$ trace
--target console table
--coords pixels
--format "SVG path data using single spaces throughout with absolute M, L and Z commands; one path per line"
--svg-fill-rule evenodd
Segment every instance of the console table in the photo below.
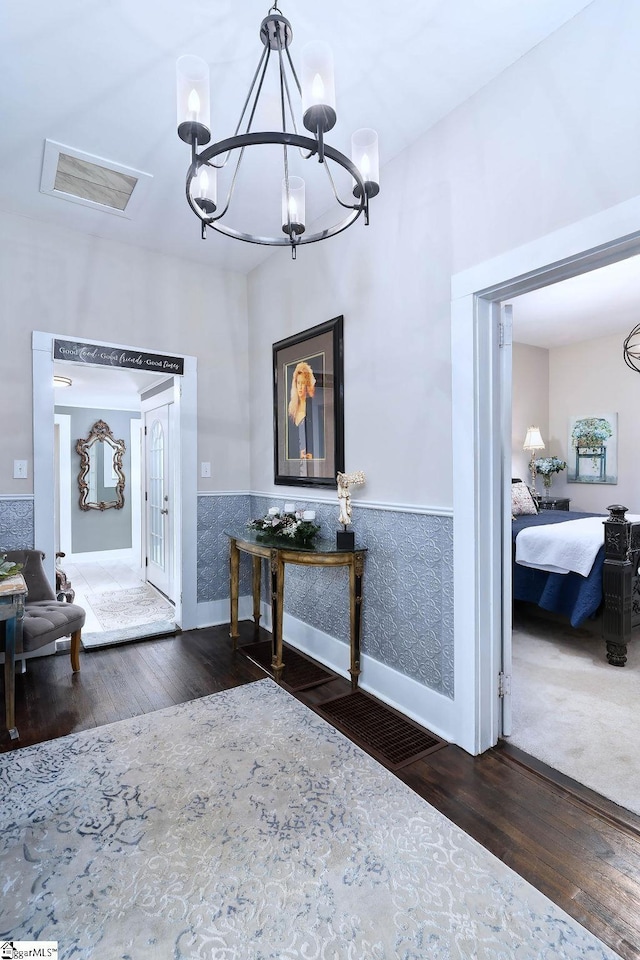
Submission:
M 350 622 L 350 663 L 351 689 L 357 689 L 360 666 L 362 589 L 365 549 L 338 550 L 333 541 L 317 539 L 312 547 L 297 547 L 293 545 L 275 545 L 259 540 L 257 532 L 248 530 L 240 534 L 227 532 L 230 542 L 230 635 L 236 650 L 238 637 L 239 556 L 242 551 L 252 556 L 252 569 L 253 620 L 257 631 L 260 619 L 261 559 L 268 559 L 270 566 L 272 626 L 272 665 L 276 681 L 280 682 L 284 665 L 282 657 L 283 647 L 282 632 L 285 564 L 293 564 L 304 566 L 347 566 L 349 570 Z
M 18 739 L 18 732 L 15 725 L 15 653 L 22 648 L 21 639 L 25 599 L 27 592 L 25 580 L 21 574 L 18 574 L 0 581 L 0 622 L 4 621 L 4 684 L 6 715 L 6 726 L 11 739 Z

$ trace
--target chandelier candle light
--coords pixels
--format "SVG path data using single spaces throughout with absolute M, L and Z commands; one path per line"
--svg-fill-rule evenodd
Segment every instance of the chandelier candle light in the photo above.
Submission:
M 190 55 L 180 57 L 177 63 L 178 136 L 191 146 L 191 160 L 186 179 L 186 193 L 188 204 L 200 220 L 203 240 L 208 227 L 234 238 L 258 244 L 289 246 L 294 259 L 298 244 L 315 242 L 333 236 L 350 226 L 363 212 L 366 225 L 369 221 L 369 201 L 379 193 L 378 135 L 371 129 L 357 130 L 351 138 L 351 159 L 325 142 L 325 135 L 336 125 L 337 117 L 332 55 L 327 43 L 315 41 L 302 48 L 301 77 L 299 81 L 289 50 L 293 35 L 291 24 L 274 4 L 260 26 L 260 38 L 264 46 L 234 134 L 205 147 L 211 139 L 209 81 L 209 67 L 201 58 Z M 282 172 L 281 233 L 266 235 L 241 230 L 222 222 L 231 207 L 245 148 L 261 145 L 274 146 L 282 151 Z M 306 161 L 315 158 L 324 167 L 334 201 L 339 205 L 339 219 L 331 225 L 311 234 L 306 232 L 305 201 L 305 180 L 291 172 L 294 158 L 290 150 Z M 272 52 L 274 56 L 279 83 L 278 100 L 280 107 L 279 130 L 256 131 L 252 128 Z M 217 195 L 217 172 L 231 166 L 228 192 L 220 208 Z M 299 134 L 291 93 L 296 90 L 301 98 L 302 123 L 311 136 Z M 346 170 L 351 192 L 351 197 L 340 196 L 334 174 Z

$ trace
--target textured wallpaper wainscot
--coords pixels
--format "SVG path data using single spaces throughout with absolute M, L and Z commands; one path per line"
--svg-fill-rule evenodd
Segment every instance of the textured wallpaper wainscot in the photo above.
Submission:
M 366 547 L 363 605 L 363 653 L 452 699 L 454 687 L 453 654 L 453 529 L 451 517 L 430 514 L 358 507 L 354 502 L 353 517 L 357 546 Z M 282 506 L 285 498 L 232 495 L 199 497 L 198 530 L 198 601 L 203 602 L 228 598 L 228 540 L 223 531 L 244 530 L 247 519 L 264 515 L 272 504 Z M 326 569 L 286 567 L 284 611 L 343 642 L 348 644 L 348 573 L 346 568 Z M 338 504 L 319 503 L 296 498 L 296 507 L 315 509 L 323 534 L 331 537 L 337 528 Z M 241 594 L 250 594 L 250 559 L 241 557 Z M 263 566 L 263 599 L 268 602 L 268 570 Z
M 34 549 L 34 503 L 32 498 L 21 498 L 1 497 L 0 502 L 0 550 Z
M 243 531 L 251 515 L 250 498 L 249 494 L 231 494 L 227 495 L 198 495 L 198 508 L 197 599 L 199 603 L 229 599 L 229 540 L 224 531 Z M 251 591 L 250 563 L 241 563 L 240 595 L 248 595 Z

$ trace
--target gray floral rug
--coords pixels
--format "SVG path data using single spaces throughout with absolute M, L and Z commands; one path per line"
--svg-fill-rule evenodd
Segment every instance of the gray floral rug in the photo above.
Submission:
M 92 609 L 104 630 L 114 630 L 151 622 L 171 619 L 174 615 L 174 607 L 162 597 L 148 584 L 144 583 L 137 587 L 119 590 L 111 590 L 87 595 Z
M 59 957 L 99 960 L 268 960 L 439 960 L 468 957 L 516 960 L 571 958 L 614 958 L 615 954 L 343 736 L 268 679 L 199 700 L 0 756 L 0 938 L 59 942 Z

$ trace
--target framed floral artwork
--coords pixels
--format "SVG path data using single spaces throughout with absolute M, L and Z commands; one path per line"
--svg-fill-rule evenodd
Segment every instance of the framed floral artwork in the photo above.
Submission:
M 590 483 L 617 484 L 617 439 L 618 433 L 617 412 L 599 415 L 574 417 L 570 419 L 567 452 L 567 483 Z
M 337 487 L 336 474 L 344 470 L 343 355 L 343 317 L 341 316 L 273 344 L 274 436 L 274 484 L 325 487 Z

